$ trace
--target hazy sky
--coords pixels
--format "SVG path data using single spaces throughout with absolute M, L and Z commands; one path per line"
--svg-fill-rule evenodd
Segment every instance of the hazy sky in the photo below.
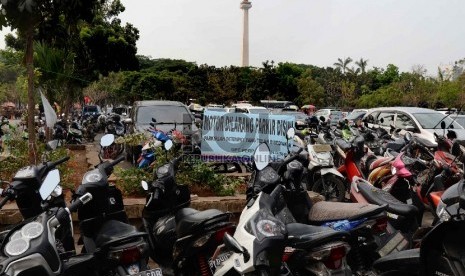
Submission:
M 384 67 L 390 63 L 397 65 L 403 71 L 410 71 L 413 65 L 421 64 L 427 68 L 429 74 L 436 74 L 438 65 L 447 64 L 465 57 L 465 0 L 252 0 L 252 7 L 249 12 L 250 30 L 250 65 L 259 67 L 264 60 L 285 61 L 331 67 L 337 58 L 352 57 L 355 61 L 361 57 L 369 60 L 368 66 Z M 122 0 L 127 10 L 119 16 L 125 22 L 129 22 L 139 29 L 138 53 L 156 58 L 174 58 L 220 66 L 241 65 L 242 13 L 240 9 L 240 0 Z

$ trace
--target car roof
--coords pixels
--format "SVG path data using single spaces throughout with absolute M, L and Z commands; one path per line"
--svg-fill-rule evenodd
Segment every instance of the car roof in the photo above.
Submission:
M 409 113 L 413 113 L 411 114 L 418 113 L 432 113 L 430 112 L 437 113 L 435 112 L 439 113 L 441 112 L 432 109 L 416 107 L 377 107 L 379 108 L 375 108 L 369 109 L 367 113 L 371 113 L 375 111 L 399 111 Z
M 185 106 L 183 103 L 176 101 L 155 100 L 154 100 L 149 100 L 145 101 L 136 101 L 135 100 L 134 105 L 139 106 L 149 106 L 164 105 L 181 106 Z

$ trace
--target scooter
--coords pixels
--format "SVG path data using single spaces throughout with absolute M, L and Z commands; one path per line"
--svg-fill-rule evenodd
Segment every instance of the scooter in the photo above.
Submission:
M 0 202 L 0 209 L 9 201 L 15 200 L 22 217 L 27 220 L 37 216 L 41 213 L 43 208 L 47 209 L 57 207 L 65 207 L 64 197 L 62 193 L 62 189 L 60 185 L 56 185 L 56 188 L 46 202 L 43 201 L 38 193 L 44 182 L 46 176 L 60 164 L 70 160 L 68 156 L 53 162 L 44 162 L 37 166 L 29 166 L 19 169 L 13 178 L 13 181 L 3 190 L 0 191 L 3 198 Z M 71 231 L 67 228 L 60 228 L 57 232 L 57 239 L 60 243 L 59 248 L 61 252 L 70 252 L 75 251 L 73 235 L 71 224 Z M 56 148 L 56 143 L 50 140 L 48 147 Z M 5 236 L 3 231 L 1 236 Z
M 249 273 L 259 275 L 351 275 L 351 271 L 346 262 L 346 255 L 350 248 L 345 240 L 348 236 L 347 232 L 334 230 L 328 227 L 313 226 L 292 222 L 284 223 L 292 219 L 292 215 L 287 208 L 282 196 L 285 188 L 281 185 L 276 185 L 269 194 L 262 190 L 255 196 L 248 199 L 247 204 L 241 214 L 239 223 L 233 237 L 226 233 L 224 237 L 224 246 L 219 247 L 213 258 L 216 265 L 214 275 L 249 275 Z M 270 169 L 269 162 L 270 151 L 266 144 L 260 144 L 254 152 L 255 181 L 260 182 L 263 177 L 267 177 Z
M 463 180 L 453 185 L 445 191 L 438 206 L 436 211 L 440 221 L 422 240 L 420 248 L 394 253 L 379 259 L 374 263 L 374 267 L 380 275 L 457 275 L 465 275 L 465 262 L 462 256 L 465 254 L 465 241 L 462 237 L 465 230 L 465 198 L 464 181 Z M 435 182 L 442 182 L 442 176 L 438 174 L 435 178 Z
M 157 168 L 154 173 L 156 179 L 149 185 L 143 180 L 142 185 L 144 190 L 148 191 L 147 200 L 142 214 L 143 228 L 148 234 L 151 251 L 151 258 L 160 265 L 165 272 L 174 271 L 176 275 L 190 275 L 194 274 L 211 275 L 212 263 L 211 258 L 217 247 L 222 243 L 223 235 L 234 232 L 235 226 L 230 220 L 231 215 L 215 209 L 200 211 L 189 208 L 190 200 L 190 193 L 188 187 L 184 185 L 178 185 L 175 180 L 175 176 L 178 165 L 183 156 L 182 155 L 167 163 Z M 164 143 L 165 150 L 169 150 L 174 145 L 170 139 Z
M 133 275 L 145 271 L 144 273 L 150 273 L 155 270 L 148 270 L 146 259 L 148 258 L 148 245 L 145 239 L 146 233 L 140 232 L 133 226 L 129 225 L 127 216 L 125 212 L 121 192 L 118 188 L 108 183 L 108 177 L 112 172 L 115 165 L 124 160 L 124 155 L 119 158 L 110 162 L 108 161 L 102 162 L 94 169 L 88 172 L 83 176 L 82 183 L 72 197 L 76 198 L 88 192 L 92 194 L 93 199 L 91 203 L 85 206 L 78 211 L 79 226 L 81 236 L 77 244 L 83 244 L 82 252 L 93 253 L 98 260 L 102 271 L 112 271 L 118 275 Z M 114 141 L 114 135 L 108 134 L 101 137 L 101 146 L 104 147 L 111 145 Z
M 59 228 L 70 226 L 70 214 L 92 199 L 91 194 L 86 194 L 78 199 L 68 208 L 62 207 L 55 207 L 51 209 L 40 213 L 27 221 L 24 221 L 17 225 L 9 232 L 2 244 L 0 250 L 0 274 L 13 276 L 20 275 L 92 275 L 95 268 L 94 259 L 92 255 L 80 255 L 68 257 L 63 260 L 56 246 L 55 233 Z M 60 182 L 60 178 L 58 170 L 52 170 L 47 175 L 39 191 L 41 199 L 45 201 L 55 189 Z

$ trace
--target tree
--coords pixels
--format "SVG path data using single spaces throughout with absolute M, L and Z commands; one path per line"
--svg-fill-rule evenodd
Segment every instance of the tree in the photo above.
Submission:
M 334 64 L 338 70 L 342 71 L 342 72 L 345 76 L 347 69 L 348 71 L 348 66 L 353 60 L 349 57 L 348 57 L 344 59 L 344 60 L 340 58 L 337 59 L 339 60 L 335 63 Z
M 1 0 L 0 28 L 9 26 L 13 29 L 18 29 L 19 32 L 24 35 L 26 43 L 25 52 L 25 61 L 28 78 L 28 124 L 29 146 L 29 161 L 32 165 L 38 160 L 36 155 L 37 151 L 35 139 L 34 114 L 35 110 L 34 89 L 34 76 L 33 53 L 34 32 L 38 26 L 48 18 L 54 18 L 59 14 L 67 15 L 71 18 L 87 17 L 90 14 L 92 14 L 93 9 L 98 0 L 78 0 L 60 1 L 38 0 L 25 0 L 21 1 L 9 0 Z
M 368 60 L 364 60 L 363 58 L 360 58 L 360 60 L 355 62 L 355 63 L 359 68 L 360 69 L 362 74 L 365 74 L 366 66 L 367 66 Z

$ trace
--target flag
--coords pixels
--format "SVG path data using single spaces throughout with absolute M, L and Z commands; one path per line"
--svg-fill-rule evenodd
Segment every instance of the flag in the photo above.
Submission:
M 47 127 L 52 128 L 53 128 L 55 124 L 57 121 L 57 116 L 54 110 L 42 92 L 40 92 L 42 102 L 44 110 L 45 118 Z

